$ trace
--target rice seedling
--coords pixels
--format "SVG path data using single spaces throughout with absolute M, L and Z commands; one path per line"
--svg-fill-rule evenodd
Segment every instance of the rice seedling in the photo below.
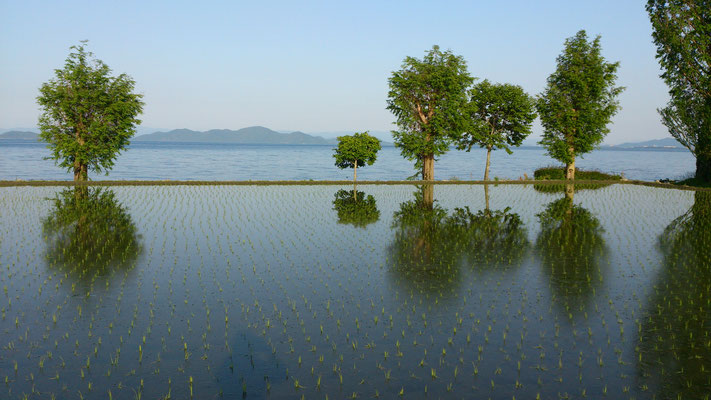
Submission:
M 362 186 L 362 203 L 377 202 L 378 217 L 362 224 L 342 223 L 329 186 L 154 186 L 126 186 L 88 191 L 97 211 L 84 210 L 81 197 L 54 187 L 0 188 L 0 220 L 1 318 L 7 322 L 0 331 L 0 368 L 5 360 L 2 399 L 40 392 L 59 398 L 102 395 L 115 398 L 163 398 L 263 396 L 335 397 L 407 397 L 415 393 L 434 397 L 491 396 L 506 398 L 554 398 L 559 394 L 700 399 L 708 391 L 711 339 L 703 322 L 711 295 L 703 267 L 709 263 L 705 193 L 667 191 L 618 184 L 580 192 L 565 202 L 560 192 L 537 192 L 529 186 L 436 186 L 433 195 L 404 186 Z M 374 216 L 356 200 L 350 211 Z

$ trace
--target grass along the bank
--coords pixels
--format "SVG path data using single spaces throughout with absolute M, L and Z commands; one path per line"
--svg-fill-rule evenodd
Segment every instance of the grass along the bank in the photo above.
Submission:
M 118 186 L 290 186 L 353 185 L 353 181 L 349 180 L 338 181 L 320 180 L 298 180 L 290 181 L 286 180 L 264 181 L 189 181 L 167 180 L 154 181 L 144 180 L 119 180 L 78 182 L 68 181 L 38 180 L 17 180 L 9 181 L 0 181 L 0 187 L 19 187 L 60 186 L 64 187 L 91 186 L 111 187 Z M 597 180 L 593 179 L 577 179 L 572 182 L 564 179 L 552 180 L 520 180 L 498 180 L 492 181 L 470 180 L 448 180 L 426 181 L 403 180 L 397 181 L 359 181 L 356 186 L 367 185 L 410 185 L 414 186 L 426 184 L 439 185 L 490 185 L 494 186 L 501 185 L 527 185 L 532 184 L 536 186 L 547 185 L 563 185 L 573 183 L 577 185 L 599 185 L 622 184 L 636 185 L 685 190 L 711 190 L 710 186 L 692 186 L 678 182 L 655 182 L 636 180 L 606 179 Z
M 621 175 L 610 174 L 595 170 L 588 170 L 576 169 L 575 174 L 576 180 L 605 180 L 618 181 L 624 179 Z M 545 167 L 535 170 L 534 175 L 535 180 L 565 180 L 565 168 L 557 166 L 548 166 L 550 167 Z

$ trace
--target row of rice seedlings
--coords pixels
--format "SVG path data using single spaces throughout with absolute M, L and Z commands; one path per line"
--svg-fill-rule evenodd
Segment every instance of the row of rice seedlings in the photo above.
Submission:
M 76 310 L 75 322 L 114 346 L 110 350 L 98 340 L 75 339 L 71 365 L 80 363 L 81 384 L 63 370 L 56 381 L 68 382 L 84 395 L 98 387 L 110 387 L 113 394 L 188 396 L 222 391 L 227 378 L 239 382 L 237 391 L 327 395 L 345 397 L 431 394 L 438 396 L 476 391 L 516 395 L 539 393 L 544 396 L 575 390 L 580 394 L 606 393 L 611 388 L 622 388 L 621 396 L 637 393 L 630 380 L 629 340 L 608 328 L 614 320 L 623 330 L 628 324 L 628 302 L 618 301 L 611 289 L 593 288 L 592 303 L 559 303 L 567 296 L 576 296 L 591 287 L 585 282 L 572 292 L 556 288 L 531 253 L 517 266 L 504 265 L 490 270 L 447 262 L 446 268 L 461 270 L 454 278 L 435 285 L 401 285 L 408 275 L 392 274 L 391 256 L 382 244 L 393 241 L 388 220 L 371 226 L 354 241 L 343 242 L 341 231 L 354 234 L 318 208 L 300 209 L 297 204 L 317 204 L 323 193 L 315 189 L 284 199 L 278 187 L 265 192 L 253 190 L 172 188 L 153 191 L 131 188 L 124 196 L 134 196 L 142 232 L 146 257 L 138 260 L 137 274 L 110 274 L 90 280 L 84 296 L 63 296 L 67 302 L 81 301 L 82 309 L 63 307 L 59 319 L 69 309 Z M 95 367 L 102 357 L 111 359 L 115 369 L 98 374 Z M 113 310 L 104 329 L 94 326 L 108 310 Z M 161 384 L 148 387 L 140 382 L 149 375 Z M 46 370 L 49 358 L 45 353 L 40 370 Z M 64 352 L 72 341 L 68 339 L 58 347 Z M 604 278 L 606 272 L 596 272 L 590 279 Z M 619 367 L 606 372 L 617 357 Z M 529 213 L 523 221 L 536 221 Z M 109 289 L 97 297 L 99 287 Z M 328 197 L 321 203 L 328 209 Z

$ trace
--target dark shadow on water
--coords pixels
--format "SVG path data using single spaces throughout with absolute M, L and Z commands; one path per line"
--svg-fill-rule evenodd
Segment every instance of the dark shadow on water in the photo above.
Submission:
M 535 245 L 537 254 L 549 279 L 549 286 L 557 304 L 564 308 L 564 314 L 569 318 L 586 312 L 589 301 L 594 297 L 596 288 L 601 286 L 605 273 L 603 267 L 607 264 L 603 261 L 607 251 L 603 236 L 604 231 L 599 221 L 590 211 L 574 203 L 575 185 L 566 185 L 564 197 L 548 204 L 543 212 L 537 214 L 541 227 Z
M 77 281 L 88 282 L 97 277 L 119 270 L 128 268 L 136 260 L 142 249 L 137 229 L 127 209 L 118 202 L 113 191 L 108 188 L 86 187 L 64 189 L 51 199 L 52 207 L 49 214 L 43 221 L 43 236 L 46 243 L 46 259 L 50 267 L 66 273 Z
M 704 399 L 711 393 L 711 192 L 695 192 L 694 205 L 684 214 L 673 221 L 659 237 L 659 246 L 662 256 L 662 265 L 646 309 L 639 338 L 638 376 L 659 399 Z
M 363 191 L 358 191 L 354 188 L 352 191 L 344 190 L 338 190 L 334 195 L 335 198 L 333 202 L 334 209 L 337 213 L 339 224 L 348 224 L 356 227 L 363 228 L 370 224 L 377 222 L 380 217 L 380 212 L 377 207 L 375 198 L 371 195 L 366 195 Z

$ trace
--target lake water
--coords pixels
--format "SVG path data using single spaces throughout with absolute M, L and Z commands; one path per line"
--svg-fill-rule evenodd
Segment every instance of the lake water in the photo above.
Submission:
M 355 398 L 628 399 L 707 399 L 711 390 L 711 193 L 626 185 L 558 189 L 529 185 L 437 185 L 424 190 L 410 185 L 362 185 L 352 194 L 350 185 L 282 186 L 138 186 L 75 188 L 57 187 L 0 187 L 0 380 L 0 398 L 115 399 Z
M 89 173 L 92 180 L 347 180 L 352 179 L 352 169 L 340 170 L 334 166 L 333 147 L 320 145 L 308 146 L 154 143 L 135 143 L 119 156 L 108 176 Z M 626 178 L 651 181 L 665 178 L 677 179 L 689 176 L 695 171 L 695 160 L 688 151 L 641 151 L 597 150 L 576 161 L 579 168 L 624 174 Z M 38 143 L 0 140 L 0 180 L 72 180 L 72 175 L 54 165 L 53 161 L 42 159 L 50 154 L 43 144 Z M 536 168 L 558 164 L 540 148 L 518 148 L 510 156 L 504 151 L 492 152 L 491 176 L 503 179 L 518 179 L 526 174 L 531 178 Z M 439 179 L 482 180 L 486 154 L 483 149 L 473 149 L 470 153 L 453 150 L 441 157 L 435 164 L 435 179 Z M 359 180 L 402 180 L 414 174 L 413 163 L 402 158 L 397 147 L 383 147 L 374 165 L 358 169 Z

